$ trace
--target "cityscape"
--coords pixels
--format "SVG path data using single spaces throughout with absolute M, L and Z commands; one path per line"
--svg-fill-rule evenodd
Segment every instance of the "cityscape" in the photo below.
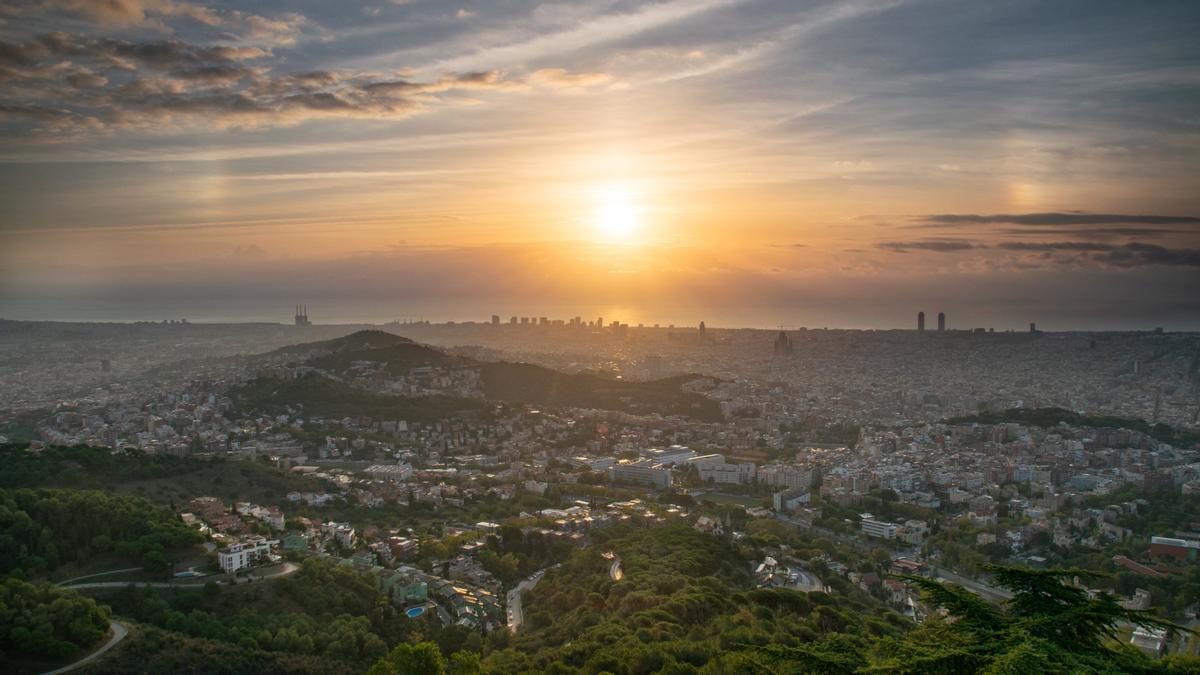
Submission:
M 18 0 L 0 7 L 0 667 L 13 675 L 188 673 L 354 675 L 720 675 L 978 673 L 1200 673 L 1200 190 L 1200 6 L 1193 2 L 882 0 L 496 0 L 309 3 L 182 0 Z

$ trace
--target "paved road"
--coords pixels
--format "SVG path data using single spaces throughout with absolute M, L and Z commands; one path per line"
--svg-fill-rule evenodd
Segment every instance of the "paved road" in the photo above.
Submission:
M 523 580 L 514 588 L 509 591 L 506 596 L 506 604 L 508 609 L 507 621 L 510 632 L 514 632 L 519 629 L 524 621 L 521 594 L 534 588 L 544 576 L 547 570 L 559 567 L 561 562 L 538 572 Z
M 796 573 L 798 578 L 797 589 L 806 592 L 823 590 L 824 588 L 820 579 L 808 571 L 793 567 L 792 570 Z
M 615 581 L 621 581 L 623 578 L 623 572 L 620 566 L 621 562 L 620 558 L 615 558 L 610 568 L 610 578 Z
M 994 600 L 1006 600 L 1012 598 L 1013 594 L 1006 589 L 992 586 L 983 583 L 954 573 L 943 568 L 931 567 L 938 577 L 952 582 L 987 598 Z
M 178 582 L 138 582 L 128 581 L 106 582 L 93 582 L 67 585 L 63 586 L 75 590 L 101 588 L 123 588 L 131 586 L 140 587 L 168 588 L 177 587 L 203 587 L 209 581 L 214 581 L 219 585 L 226 586 L 276 578 L 293 574 L 300 569 L 298 565 L 286 561 L 280 569 L 265 575 L 250 575 L 239 577 L 229 580 L 220 575 L 212 575 L 201 580 L 184 583 Z
M 145 568 L 139 567 L 132 568 L 129 568 L 102 572 L 81 576 L 55 583 L 58 586 L 68 586 L 85 579 L 102 576 L 106 576 L 123 573 L 142 571 Z
M 124 639 L 128 633 L 128 629 L 118 621 L 110 620 L 110 627 L 112 631 L 112 635 L 106 643 L 98 649 L 73 663 L 55 670 L 44 673 L 41 675 L 55 675 L 76 669 L 100 657 Z
M 508 592 L 506 598 L 506 602 L 508 610 L 508 627 L 511 632 L 516 632 L 524 621 L 521 594 L 526 591 L 533 589 L 537 584 L 541 580 L 542 576 L 536 576 L 531 579 L 522 580 L 516 587 Z

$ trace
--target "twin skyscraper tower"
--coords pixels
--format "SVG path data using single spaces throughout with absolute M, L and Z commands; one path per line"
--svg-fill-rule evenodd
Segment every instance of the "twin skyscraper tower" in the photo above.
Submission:
M 917 330 L 921 332 L 925 331 L 925 312 L 919 311 L 917 317 Z M 939 312 L 937 318 L 938 325 L 937 326 L 937 331 L 945 331 L 946 327 L 946 318 L 944 312 Z

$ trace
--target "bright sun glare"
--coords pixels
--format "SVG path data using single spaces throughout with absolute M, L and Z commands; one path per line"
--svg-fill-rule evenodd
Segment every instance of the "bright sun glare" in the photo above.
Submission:
M 599 191 L 594 218 L 594 224 L 599 235 L 606 241 L 617 243 L 633 243 L 639 230 L 639 214 L 638 209 L 628 190 L 621 187 L 609 187 Z

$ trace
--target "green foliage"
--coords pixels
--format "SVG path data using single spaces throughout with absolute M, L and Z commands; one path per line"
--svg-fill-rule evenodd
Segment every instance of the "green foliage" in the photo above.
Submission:
M 307 361 L 309 365 L 328 371 L 343 371 L 360 361 L 374 361 L 384 363 L 386 371 L 394 375 L 402 375 L 407 373 L 413 368 L 423 366 L 447 367 L 460 364 L 467 361 L 444 353 L 434 348 L 407 341 L 394 344 L 356 349 L 345 349 L 322 355 Z
M 290 491 L 313 491 L 321 489 L 321 483 L 313 478 L 290 473 L 258 462 L 151 454 L 134 449 L 119 451 L 84 446 L 68 447 L 48 447 L 37 453 L 29 452 L 24 446 L 0 446 L 0 464 L 6 468 L 0 472 L 0 488 L 47 488 L 99 489 L 143 496 L 161 503 L 183 502 L 197 495 L 206 494 L 222 498 L 262 502 L 280 501 Z
M 147 625 L 134 625 L 128 638 L 101 660 L 84 668 L 81 673 L 103 673 L 107 675 L 139 675 L 145 673 L 204 673 L 208 675 L 242 675 L 246 673 L 293 673 L 299 675 L 330 675 L 362 672 L 362 668 L 351 662 L 336 658 L 326 658 L 293 651 L 270 651 L 260 648 L 255 640 L 247 639 L 243 645 L 187 636 Z
M 585 373 L 568 374 L 531 364 L 498 362 L 482 364 L 480 368 L 485 394 L 489 399 L 541 405 L 614 410 L 636 414 L 659 413 L 666 415 L 683 415 L 706 421 L 722 421 L 723 415 L 717 402 L 700 394 L 682 391 L 682 386 L 695 376 L 680 376 L 649 382 L 633 382 L 609 379 Z
M 0 445 L 0 464 L 5 468 L 0 474 L 0 488 L 37 487 L 56 486 L 60 487 L 99 488 L 108 487 L 115 483 L 166 477 L 189 472 L 216 462 L 216 460 L 150 454 L 134 449 L 114 452 L 107 449 L 83 446 L 69 447 L 47 447 L 37 453 L 29 452 L 24 445 Z
M 19 659 L 42 659 L 63 660 L 96 643 L 103 639 L 109 627 L 108 609 L 99 605 L 93 600 L 45 583 L 35 585 L 15 579 L 7 579 L 0 587 L 0 660 Z
M 763 672 L 761 647 L 799 648 L 823 635 L 841 632 L 867 635 L 878 629 L 888 636 L 898 631 L 881 618 L 893 613 L 855 589 L 832 599 L 785 589 L 753 589 L 744 551 L 727 540 L 702 534 L 682 525 L 651 529 L 617 527 L 595 532 L 593 546 L 574 552 L 560 568 L 551 571 L 524 600 L 525 626 L 505 644 L 486 652 L 482 665 L 485 673 L 513 673 L 574 672 L 627 674 L 717 672 Z M 610 549 L 620 558 L 625 577 L 613 582 L 609 573 L 612 562 L 600 554 Z
M 308 559 L 296 574 L 271 581 L 265 598 L 261 589 L 240 587 L 215 593 L 209 588 L 159 590 L 126 588 L 107 598 L 115 611 L 138 621 L 189 636 L 272 652 L 284 652 L 333 659 L 364 667 L 387 652 L 387 645 L 418 635 L 423 624 L 406 619 L 378 589 L 372 577 L 323 558 Z
M 425 642 L 414 645 L 404 644 L 397 645 L 387 657 L 389 661 L 399 675 L 446 675 L 445 661 L 436 644 Z
M 1119 621 L 1173 630 L 1179 628 L 1147 612 L 1123 609 L 1106 593 L 1094 598 L 1064 581 L 1086 573 L 1079 570 L 1032 570 L 988 565 L 997 583 L 1015 594 L 1004 609 L 996 607 L 960 587 L 921 577 L 902 577 L 921 590 L 930 605 L 946 610 L 949 618 L 942 620 L 936 614 L 902 639 L 888 637 L 871 650 L 844 638 L 827 637 L 820 642 L 798 648 L 767 647 L 761 651 L 776 671 L 846 673 L 859 672 L 911 674 L 915 675 L 973 673 L 999 674 L 1041 672 L 1079 673 L 1169 672 L 1134 650 L 1114 645 Z
M 263 412 L 274 413 L 284 412 L 290 407 L 301 407 L 306 415 L 336 418 L 364 416 L 422 422 L 434 422 L 463 412 L 482 410 L 483 404 L 479 401 L 460 397 L 441 395 L 410 397 L 382 394 L 355 388 L 317 374 L 310 374 L 294 379 L 259 378 L 236 388 L 230 394 L 238 408 L 247 413 Z
M 144 499 L 102 492 L 48 489 L 36 490 L 0 490 L 0 574 L 8 575 L 19 569 L 26 575 L 52 571 L 62 563 L 83 559 L 95 552 L 109 549 L 154 571 L 165 572 L 167 567 L 164 551 L 204 540 L 197 531 L 183 523 L 169 508 L 152 504 Z
M 1200 433 L 1181 429 L 1175 429 L 1163 423 L 1153 424 L 1141 419 L 1096 415 L 1085 415 L 1056 407 L 1031 409 L 1015 408 L 996 413 L 985 413 L 951 418 L 944 421 L 949 424 L 967 424 L 971 423 L 992 424 L 1012 422 L 1033 426 L 1048 428 L 1064 423 L 1074 426 L 1083 426 L 1101 428 L 1126 428 L 1144 433 L 1159 441 L 1177 446 L 1185 447 L 1200 443 Z

